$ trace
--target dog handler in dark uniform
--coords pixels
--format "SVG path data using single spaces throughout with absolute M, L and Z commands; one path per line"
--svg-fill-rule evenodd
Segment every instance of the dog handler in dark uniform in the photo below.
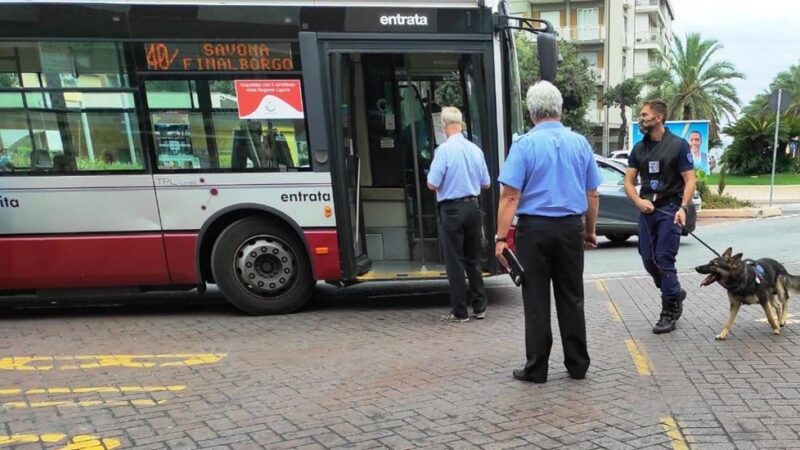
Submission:
M 484 320 L 487 301 L 480 266 L 482 231 L 482 216 L 479 206 L 478 199 L 481 189 L 489 189 L 491 182 L 483 151 L 462 135 L 463 118 L 459 108 L 447 107 L 442 110 L 441 120 L 447 140 L 436 149 L 427 180 L 428 187 L 436 192 L 441 223 L 440 237 L 443 241 L 444 254 L 447 274 L 450 286 L 451 313 L 442 316 L 442 320 L 452 322 L 465 322 L 469 320 L 467 308 L 468 298 L 472 302 L 474 318 Z M 469 284 L 469 292 L 465 280 L 465 268 Z
M 563 99 L 558 89 L 547 81 L 539 81 L 527 91 L 526 102 L 535 127 L 512 145 L 498 180 L 503 185 L 499 205 L 495 255 L 503 264 L 508 265 L 502 254 L 513 218 L 517 215 L 516 242 L 517 255 L 524 272 L 522 289 L 525 323 L 526 365 L 513 371 L 513 378 L 539 384 L 547 381 L 548 362 L 553 340 L 551 328 L 551 281 L 553 290 L 566 367 L 571 378 L 583 380 L 590 364 L 585 324 L 583 283 L 584 249 L 596 247 L 595 227 L 599 205 L 598 189 L 601 179 L 591 146 L 584 137 L 564 127 L 561 122 Z
M 639 125 L 644 139 L 636 145 L 630 155 L 625 180 L 625 193 L 641 212 L 639 223 L 639 251 L 646 269 L 661 292 L 662 306 L 660 317 L 652 332 L 657 334 L 666 333 L 675 329 L 677 320 L 681 316 L 686 293 L 680 286 L 675 265 L 679 247 L 682 228 L 686 223 L 687 212 L 696 186 L 696 179 L 691 151 L 688 143 L 665 128 L 667 107 L 663 100 L 651 100 L 643 103 Z M 640 193 L 636 193 L 635 182 L 638 175 L 641 179 Z

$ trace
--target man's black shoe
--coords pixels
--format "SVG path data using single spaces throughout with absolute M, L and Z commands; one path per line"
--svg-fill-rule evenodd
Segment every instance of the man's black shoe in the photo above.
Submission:
M 569 374 L 570 378 L 574 379 L 579 380 L 585 379 L 586 375 L 586 373 L 584 372 L 580 374 L 577 373 L 573 374 L 572 372 L 569 372 Z
M 653 333 L 657 334 L 661 334 L 670 332 L 676 329 L 676 321 L 670 311 L 666 311 L 661 314 L 659 321 L 653 328 Z
M 542 380 L 537 380 L 530 378 L 527 377 L 523 369 L 515 369 L 512 373 L 514 378 L 521 381 L 530 382 L 539 384 L 547 382 L 546 381 L 546 379 Z

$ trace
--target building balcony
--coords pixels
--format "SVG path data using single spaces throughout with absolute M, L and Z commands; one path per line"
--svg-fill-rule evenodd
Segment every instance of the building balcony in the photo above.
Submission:
M 635 35 L 635 44 L 637 47 L 644 46 L 656 46 L 660 48 L 664 46 L 664 39 L 662 35 L 658 31 L 653 30 L 649 31 L 637 32 Z
M 593 67 L 589 67 L 589 69 L 594 76 L 597 83 L 600 84 L 604 83 L 605 79 L 605 69 L 602 67 L 591 66 Z
M 634 67 L 634 76 L 640 76 L 645 75 L 653 69 L 661 66 L 659 62 L 655 61 L 650 62 L 645 64 L 641 64 L 637 63 Z
M 604 42 L 606 38 L 606 26 L 580 26 L 578 27 L 562 27 L 557 29 L 560 37 L 568 41 L 581 42 Z

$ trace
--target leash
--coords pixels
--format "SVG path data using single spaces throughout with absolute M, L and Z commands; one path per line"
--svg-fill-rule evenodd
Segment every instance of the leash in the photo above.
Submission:
M 682 229 L 687 231 L 687 233 L 693 237 L 704 246 L 708 249 L 714 254 L 718 257 L 721 257 L 721 255 L 709 245 L 692 232 L 688 230 L 685 226 L 681 225 Z M 674 215 L 670 213 L 659 208 L 654 208 L 654 210 L 662 213 L 671 217 L 674 217 Z

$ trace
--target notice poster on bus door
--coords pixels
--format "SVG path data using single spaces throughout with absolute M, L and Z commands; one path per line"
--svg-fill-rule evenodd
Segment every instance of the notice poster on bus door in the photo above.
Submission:
M 239 117 L 241 119 L 304 119 L 300 80 L 235 80 Z

